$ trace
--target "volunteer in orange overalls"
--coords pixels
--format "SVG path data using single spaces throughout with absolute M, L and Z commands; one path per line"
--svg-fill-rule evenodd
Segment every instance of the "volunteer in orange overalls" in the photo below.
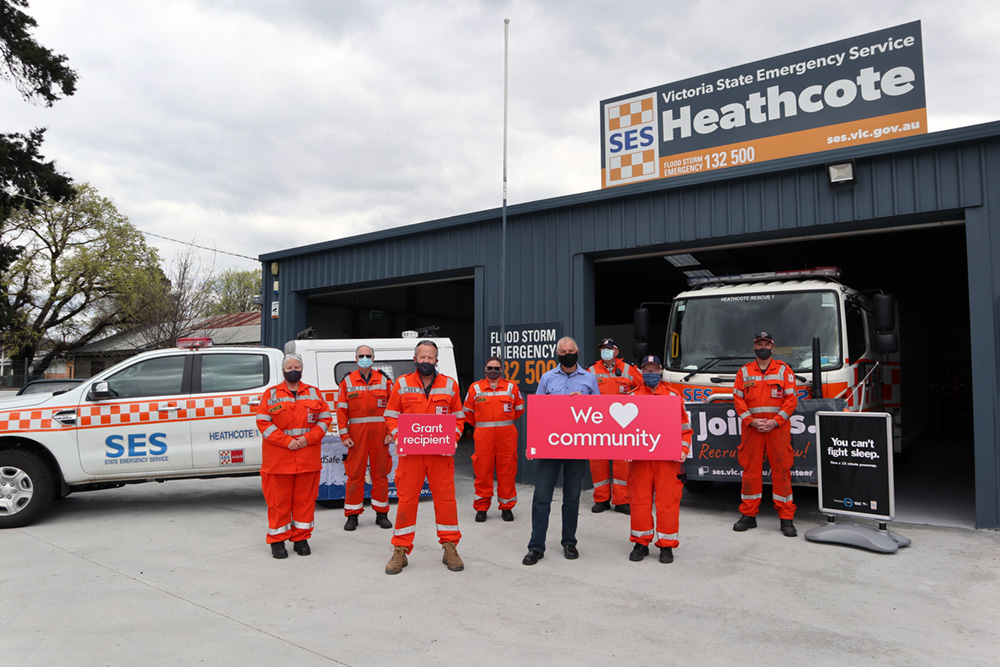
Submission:
M 285 355 L 281 364 L 285 382 L 267 390 L 262 394 L 257 413 L 257 425 L 263 436 L 262 453 L 263 460 L 260 470 L 263 491 L 268 510 L 268 529 L 266 541 L 270 544 L 273 558 L 288 558 L 284 541 L 289 538 L 297 555 L 306 556 L 312 553 L 308 541 L 314 526 L 314 514 L 322 466 L 320 444 L 332 420 L 329 407 L 316 388 L 301 381 L 303 362 L 297 354 Z
M 628 462 L 624 461 L 590 460 L 591 474 L 594 486 L 592 512 L 597 513 L 610 509 L 612 499 L 615 506 L 615 511 L 626 514 L 630 512 L 627 482 L 628 478 Z M 627 395 L 643 383 L 641 374 L 634 366 L 624 363 L 618 356 L 619 351 L 613 339 L 607 338 L 601 341 L 598 347 L 602 359 L 589 368 L 589 372 L 595 375 L 602 395 Z
M 683 469 L 683 462 L 690 454 L 693 431 L 683 402 L 679 402 L 682 445 L 682 455 L 679 461 L 632 460 L 629 470 L 629 493 L 631 509 L 631 532 L 630 541 L 635 544 L 629 556 L 630 561 L 638 562 L 649 554 L 649 545 L 654 535 L 653 504 L 655 495 L 656 516 L 655 525 L 655 545 L 660 548 L 659 562 L 670 563 L 674 561 L 672 549 L 678 546 L 679 510 L 683 487 L 681 476 Z M 651 355 L 644 357 L 640 366 L 644 384 L 633 391 L 633 395 L 671 396 L 678 395 L 661 380 L 662 365 L 658 357 Z
M 797 405 L 796 384 L 794 373 L 788 365 L 772 357 L 774 346 L 773 336 L 765 330 L 754 336 L 754 351 L 757 358 L 740 369 L 734 383 L 734 405 L 742 425 L 741 443 L 738 452 L 738 461 L 743 470 L 740 511 L 741 517 L 732 528 L 739 533 L 755 527 L 762 494 L 762 470 L 763 458 L 766 453 L 771 469 L 772 498 L 780 520 L 780 529 L 784 536 L 795 537 L 797 533 L 793 523 L 796 506 L 793 501 L 790 470 L 794 462 L 789 420 Z
M 517 384 L 502 378 L 502 363 L 498 356 L 490 356 L 486 363 L 485 370 L 486 377 L 470 387 L 464 406 L 466 422 L 475 427 L 475 452 L 472 457 L 474 476 L 476 522 L 485 522 L 493 494 L 494 469 L 496 473 L 498 504 L 504 521 L 514 521 L 512 510 L 517 501 L 515 481 L 518 457 L 517 444 L 519 436 L 514 422 L 524 413 L 525 405 Z
M 385 568 L 386 574 L 398 574 L 407 564 L 407 555 L 412 551 L 418 503 L 424 480 L 428 481 L 433 500 L 438 538 L 444 549 L 442 562 L 452 571 L 460 571 L 465 568 L 456 548 L 461 536 L 458 525 L 454 481 L 454 455 L 404 455 L 399 457 L 395 475 L 398 502 L 395 528 L 392 539 L 393 553 Z M 398 435 L 398 419 L 401 414 L 451 414 L 456 416 L 455 446 L 462 434 L 465 420 L 457 380 L 436 373 L 438 353 L 437 346 L 433 341 L 423 340 L 416 345 L 414 356 L 416 372 L 401 376 L 396 381 L 384 415 L 387 427 L 393 439 Z
M 393 527 L 388 518 L 388 477 L 392 463 L 389 446 L 392 439 L 388 435 L 383 415 L 387 406 L 392 386 L 392 380 L 380 370 L 373 370 L 374 352 L 370 346 L 363 345 L 356 348 L 356 362 L 360 368 L 344 377 L 339 386 L 337 408 L 338 433 L 348 452 L 345 462 L 345 471 L 348 477 L 346 485 L 344 507 L 346 519 L 344 530 L 353 532 L 357 528 L 359 515 L 363 514 L 364 492 L 366 469 L 370 469 L 371 485 L 371 504 L 376 516 L 376 524 L 385 530 Z

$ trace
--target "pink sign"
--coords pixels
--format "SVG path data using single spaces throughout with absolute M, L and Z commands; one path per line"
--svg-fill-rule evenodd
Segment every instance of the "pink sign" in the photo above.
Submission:
M 398 419 L 397 452 L 400 456 L 411 455 L 454 455 L 456 448 L 456 415 L 420 414 L 400 414 Z
M 528 395 L 527 458 L 560 459 L 657 460 L 681 460 L 681 400 L 680 396 Z

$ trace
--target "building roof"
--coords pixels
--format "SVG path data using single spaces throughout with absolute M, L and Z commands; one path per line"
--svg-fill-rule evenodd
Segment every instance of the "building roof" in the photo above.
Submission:
M 215 345 L 259 345 L 261 340 L 260 331 L 261 312 L 257 311 L 221 315 L 192 321 L 184 330 L 184 337 L 211 337 Z M 142 328 L 118 333 L 69 351 L 68 356 L 83 356 L 118 353 L 133 353 L 142 349 L 155 347 L 155 336 L 152 328 Z

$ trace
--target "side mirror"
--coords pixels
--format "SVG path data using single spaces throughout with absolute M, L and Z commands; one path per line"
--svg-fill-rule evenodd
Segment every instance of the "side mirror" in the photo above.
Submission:
M 874 335 L 873 346 L 874 351 L 879 354 L 891 354 L 899 351 L 899 347 L 898 338 L 896 333 L 891 331 L 886 333 L 877 333 Z
M 92 400 L 100 400 L 110 398 L 114 395 L 113 394 L 107 382 L 104 381 L 94 383 L 91 387 L 88 398 Z
M 651 310 L 645 306 L 634 310 L 633 327 L 634 339 L 641 341 L 647 340 L 650 336 L 651 320 Z
M 895 302 L 894 297 L 890 294 L 880 293 L 872 294 L 872 298 L 874 321 L 874 325 L 877 332 L 888 332 L 895 329 Z
M 638 341 L 634 343 L 633 350 L 633 357 L 638 360 L 642 359 L 646 356 L 650 354 L 650 343 L 646 341 Z

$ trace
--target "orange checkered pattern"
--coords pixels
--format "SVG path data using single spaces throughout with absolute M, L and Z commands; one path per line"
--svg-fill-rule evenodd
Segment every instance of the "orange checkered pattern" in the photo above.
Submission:
M 652 96 L 642 99 L 619 105 L 610 105 L 606 108 L 608 115 L 608 129 L 613 132 L 619 130 L 650 123 L 654 121 L 653 101 Z
M 609 161 L 610 181 L 615 181 L 642 176 L 650 176 L 656 173 L 656 163 L 655 152 L 652 148 L 643 151 L 611 157 Z
M 23 431 L 51 430 L 52 426 L 51 416 L 53 411 L 49 410 L 20 410 L 0 412 L 0 432 Z

